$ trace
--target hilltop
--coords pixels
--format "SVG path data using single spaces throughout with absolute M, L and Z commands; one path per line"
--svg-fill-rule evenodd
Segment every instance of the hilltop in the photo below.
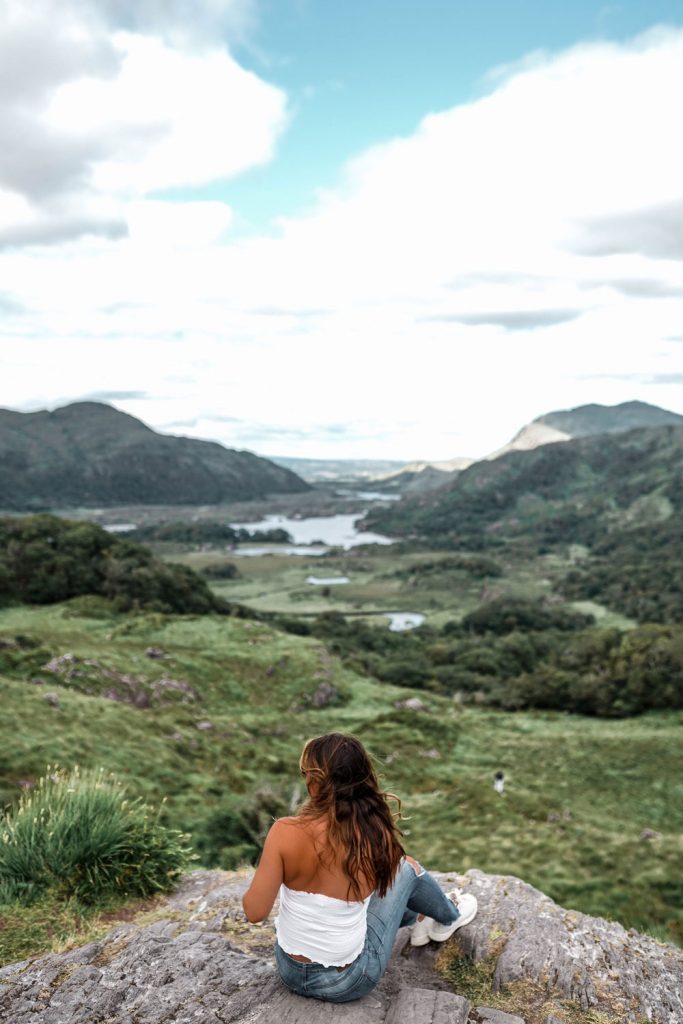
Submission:
M 249 452 L 229 449 L 216 442 L 159 434 L 136 418 L 101 402 L 76 402 L 51 411 L 26 413 L 0 408 L 0 509 L 18 511 L 110 506 L 128 504 L 201 505 L 307 491 L 310 486 L 293 472 Z

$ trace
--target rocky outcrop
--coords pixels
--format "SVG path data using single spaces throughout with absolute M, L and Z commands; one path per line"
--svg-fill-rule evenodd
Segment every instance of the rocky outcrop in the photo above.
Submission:
M 249 872 L 196 871 L 185 877 L 174 893 L 136 920 L 116 925 L 104 938 L 68 952 L 45 955 L 0 969 L 0 1021 L 6 1024 L 141 1024 L 310 1024 L 330 1020 L 353 1024 L 560 1024 L 581 1019 L 580 1008 L 603 1012 L 601 1021 L 679 1024 L 683 1019 L 683 958 L 681 951 L 603 920 L 562 909 L 538 891 L 515 878 L 490 876 L 474 871 L 464 876 L 436 875 L 445 889 L 456 882 L 479 897 L 479 917 L 459 932 L 459 945 L 410 947 L 405 930 L 399 933 L 389 970 L 374 993 L 356 1003 L 337 1005 L 309 1001 L 289 993 L 280 982 L 272 959 L 273 924 L 249 925 L 241 912 L 241 896 L 249 882 Z M 527 1013 L 507 1012 L 495 1006 L 475 1005 L 452 990 L 435 969 L 437 958 L 462 955 L 493 967 L 493 995 L 510 984 L 525 983 L 544 995 Z
M 95 658 L 83 659 L 70 652 L 51 658 L 41 669 L 58 676 L 62 682 L 84 693 L 127 704 L 140 709 L 173 705 L 178 703 L 189 704 L 198 702 L 201 696 L 188 682 L 166 676 L 150 681 L 128 673 L 123 673 L 110 669 Z M 40 685 L 44 680 L 37 678 L 33 681 Z M 59 702 L 58 696 L 56 701 L 50 701 L 58 708 Z M 55 695 L 43 694 L 46 700 Z

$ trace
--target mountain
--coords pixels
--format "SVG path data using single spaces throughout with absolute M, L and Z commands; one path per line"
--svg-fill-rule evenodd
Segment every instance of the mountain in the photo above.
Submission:
M 614 406 L 591 404 L 544 414 L 523 427 L 510 442 L 487 457 L 492 460 L 512 450 L 527 450 L 551 443 L 569 440 L 573 438 L 606 433 L 616 433 L 644 427 L 656 427 L 683 423 L 683 416 L 643 402 L 631 401 Z
M 544 414 L 520 429 L 510 442 L 484 458 L 493 460 L 510 451 L 526 451 L 545 445 L 584 436 L 625 431 L 641 427 L 654 427 L 683 423 L 683 416 L 643 402 L 631 401 L 612 407 L 594 404 Z M 414 462 L 383 474 L 374 483 L 378 490 L 409 495 L 436 489 L 453 480 L 456 474 L 473 464 L 474 460 L 466 457 L 457 457 L 450 460 L 438 462 Z
M 567 410 L 553 412 L 537 418 L 534 422 L 565 433 L 572 437 L 588 436 L 601 433 L 615 433 L 642 427 L 654 427 L 679 424 L 683 423 L 683 416 L 643 402 L 631 401 L 614 406 L 605 406 L 597 404 L 590 404 Z
M 271 461 L 292 471 L 308 482 L 345 481 L 359 480 L 365 482 L 387 473 L 399 472 L 405 465 L 399 460 L 318 459 L 283 456 L 270 456 Z
M 309 490 L 309 486 L 293 472 L 249 452 L 231 450 L 215 442 L 159 434 L 134 417 L 100 402 L 78 402 L 50 411 L 26 413 L 0 408 L 0 508 L 16 511 L 129 504 L 214 504 L 280 493 L 294 493 Z
M 461 472 L 449 485 L 416 498 L 406 499 L 387 509 L 375 510 L 364 520 L 369 527 L 389 534 L 419 536 L 455 547 L 484 547 L 508 536 L 533 535 L 536 540 L 592 543 L 609 528 L 641 525 L 666 519 L 672 512 L 683 510 L 683 416 L 680 424 L 580 437 L 558 444 L 548 444 L 526 451 L 511 451 L 495 459 L 478 462 Z
M 393 496 L 414 496 L 428 491 L 432 491 L 451 481 L 454 477 L 454 471 L 438 469 L 435 465 L 422 463 L 410 463 L 400 469 L 389 474 L 384 474 L 370 482 L 373 490 L 388 497 Z
M 473 460 L 466 457 L 457 457 L 451 460 L 434 462 L 414 462 L 402 465 L 399 469 L 384 473 L 372 481 L 374 487 L 379 491 L 400 494 L 416 494 L 436 489 L 453 479 L 453 475 L 472 464 Z

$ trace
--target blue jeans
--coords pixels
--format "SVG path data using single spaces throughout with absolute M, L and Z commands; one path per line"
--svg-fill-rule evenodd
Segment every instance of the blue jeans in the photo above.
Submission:
M 445 924 L 455 921 L 461 913 L 445 895 L 434 878 L 422 869 L 419 875 L 405 859 L 401 864 L 390 889 L 384 897 L 373 894 L 367 908 L 367 931 L 363 950 L 352 964 L 343 970 L 314 963 L 296 961 L 275 944 L 276 962 L 281 979 L 289 989 L 303 996 L 329 1002 L 345 1002 L 355 1000 L 369 993 L 377 984 L 386 970 L 398 929 L 415 923 L 418 914 L 423 914 Z

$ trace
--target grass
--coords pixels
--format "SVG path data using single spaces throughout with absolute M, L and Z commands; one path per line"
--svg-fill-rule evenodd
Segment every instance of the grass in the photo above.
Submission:
M 3 715 L 0 724 L 0 803 L 16 801 L 24 784 L 36 782 L 48 763 L 101 767 L 122 777 L 133 796 L 157 805 L 166 796 L 162 822 L 199 838 L 235 798 L 248 807 L 263 791 L 274 794 L 284 812 L 301 794 L 296 762 L 303 742 L 312 735 L 339 729 L 357 734 L 378 757 L 386 787 L 404 798 L 406 843 L 410 852 L 435 869 L 463 871 L 470 867 L 520 876 L 566 906 L 615 919 L 669 941 L 683 941 L 683 753 L 680 742 L 681 713 L 652 714 L 629 720 L 610 721 L 547 713 L 508 713 L 459 705 L 444 698 L 373 682 L 342 667 L 317 641 L 279 633 L 260 623 L 212 616 L 133 615 L 94 619 L 78 617 L 65 605 L 40 608 L 17 607 L 0 611 L 0 638 L 24 634 L 41 641 L 41 649 L 0 674 Z M 109 669 L 153 682 L 163 675 L 189 682 L 199 695 L 199 701 L 138 708 L 81 691 L 78 678 L 61 679 L 40 667 L 52 656 L 67 652 L 97 660 Z M 21 923 L 14 910 L 0 907 L 5 922 L 5 956 L 20 959 L 30 935 L 52 941 L 37 921 Z M 338 688 L 339 703 L 316 710 L 306 701 L 324 678 Z M 83 912 L 66 909 L 49 924 L 60 936 Z M 417 694 L 431 710 L 417 713 L 395 708 L 396 701 Z M 507 776 L 504 797 L 493 792 L 493 773 L 502 768 Z M 144 655 L 148 646 L 163 647 L 168 657 L 155 662 Z M 59 708 L 44 699 L 46 691 L 58 694 Z M 639 838 L 645 828 L 662 834 L 650 840 Z
M 31 791 L 25 792 L 0 823 L 0 901 L 29 903 L 49 890 L 66 897 L 75 897 L 81 902 L 96 905 L 105 897 L 120 894 L 143 896 L 171 889 L 179 876 L 190 867 L 192 858 L 183 835 L 158 824 L 159 813 L 137 799 L 130 800 L 120 781 L 102 768 L 81 771 L 79 765 L 67 772 L 56 765 L 48 765 L 47 773 Z
M 102 902 L 95 908 L 90 905 L 82 905 L 76 899 L 65 900 L 54 895 L 47 895 L 37 902 L 28 906 L 13 904 L 0 906 L 0 964 L 14 963 L 49 950 L 59 952 L 93 941 L 107 933 L 116 921 L 129 919 L 133 912 L 158 905 L 161 900 L 157 897 L 132 903 L 129 897 L 113 898 Z
M 456 938 L 443 947 L 436 962 L 437 971 L 458 993 L 476 1005 L 482 1005 L 493 1008 L 505 1013 L 521 1015 L 527 1024 L 543 1024 L 551 1016 L 563 1024 L 619 1024 L 623 1019 L 623 1007 L 616 1006 L 609 1012 L 583 1008 L 577 1003 L 533 980 L 521 980 L 502 987 L 499 991 L 495 991 L 493 981 L 497 958 L 497 952 L 492 950 L 492 955 L 475 963 L 464 956 Z
M 453 553 L 422 551 L 416 552 L 379 547 L 352 550 L 323 557 L 286 556 L 277 552 L 261 556 L 241 557 L 226 552 L 220 557 L 237 565 L 240 575 L 238 579 L 212 582 L 212 590 L 225 599 L 246 604 L 259 610 L 291 615 L 314 615 L 331 610 L 351 614 L 393 611 L 420 612 L 426 616 L 429 624 L 438 627 L 450 620 L 459 620 L 479 606 L 483 598 L 506 596 L 533 599 L 552 597 L 555 587 L 574 563 L 571 552 L 565 557 L 555 553 L 531 559 L 522 558 L 511 552 L 494 556 L 504 569 L 501 577 L 476 579 L 464 571 L 445 571 L 410 577 L 411 566 L 424 561 L 447 562 Z M 594 602 L 572 602 L 575 609 L 593 614 L 600 625 L 625 629 L 634 625 L 633 621 Z M 156 554 L 198 569 L 219 559 L 216 551 L 184 551 L 166 555 L 159 545 Z M 327 576 L 346 575 L 350 584 L 326 588 L 305 583 L 308 575 Z

